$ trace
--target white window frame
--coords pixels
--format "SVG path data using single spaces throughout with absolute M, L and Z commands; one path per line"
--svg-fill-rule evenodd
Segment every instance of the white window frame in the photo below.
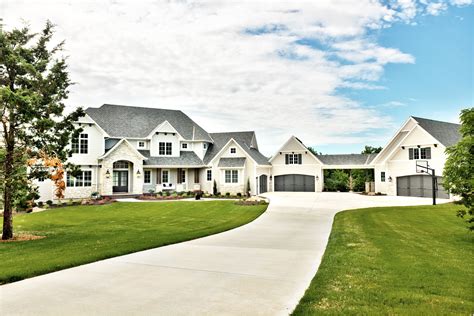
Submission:
M 92 187 L 92 170 L 82 170 L 80 175 L 77 177 L 73 177 L 68 173 L 66 176 L 66 187 Z M 87 178 L 87 180 L 85 176 L 86 174 L 91 176 Z
M 234 169 L 226 169 L 228 170 L 224 170 L 224 183 L 229 184 L 238 184 L 239 182 L 239 174 L 238 170 Z M 229 175 L 229 179 L 228 177 Z
M 145 148 L 145 141 L 138 141 L 138 148 Z
M 172 154 L 172 142 L 159 142 L 158 145 L 158 155 L 161 156 L 171 156 Z M 161 146 L 163 146 L 163 151 L 161 151 Z M 168 149 L 169 149 L 169 153 L 168 154 Z M 169 145 L 169 148 L 168 147 Z
M 212 169 L 208 169 L 207 171 L 206 169 L 206 179 L 208 182 L 212 181 Z
M 80 133 L 77 138 L 72 139 L 71 148 L 71 152 L 74 154 L 88 154 L 88 149 L 89 145 L 88 140 L 89 142 L 88 134 L 86 133 Z
M 387 172 L 383 171 L 381 173 L 381 179 L 380 177 L 381 181 L 382 182 L 386 182 L 386 173 Z
M 231 147 L 230 150 L 230 154 L 236 154 L 237 152 L 237 148 L 235 147 Z
M 181 146 L 182 149 L 188 149 L 188 143 L 182 143 Z
M 203 143 L 203 149 L 207 149 L 207 143 Z
M 297 154 L 289 153 L 288 153 L 284 155 L 287 155 L 288 157 L 288 165 L 295 165 L 300 164 L 299 157 L 300 154 L 296 153 Z M 285 160 L 286 162 L 286 158 L 285 156 Z

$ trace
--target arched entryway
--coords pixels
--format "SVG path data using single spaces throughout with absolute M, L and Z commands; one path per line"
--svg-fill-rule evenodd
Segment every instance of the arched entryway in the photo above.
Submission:
M 113 163 L 113 177 L 112 179 L 113 185 L 112 189 L 113 193 L 128 193 L 131 187 L 132 187 L 131 182 L 131 178 L 130 174 L 132 169 L 132 163 L 124 160 L 120 160 Z

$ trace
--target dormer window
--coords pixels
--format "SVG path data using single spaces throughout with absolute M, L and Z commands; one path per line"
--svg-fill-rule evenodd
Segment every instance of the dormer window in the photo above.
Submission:
M 138 143 L 138 147 L 141 148 L 145 148 L 145 142 L 143 141 L 139 141 Z
M 182 143 L 182 149 L 187 149 L 188 148 L 188 144 L 186 143 Z
M 172 155 L 172 143 L 170 142 L 159 142 L 159 155 L 166 156 L 164 155 L 168 156 Z
M 231 147 L 230 149 L 230 153 L 232 154 L 236 154 L 236 148 L 235 147 Z
M 208 145 L 207 143 L 203 143 L 203 149 L 207 149 Z

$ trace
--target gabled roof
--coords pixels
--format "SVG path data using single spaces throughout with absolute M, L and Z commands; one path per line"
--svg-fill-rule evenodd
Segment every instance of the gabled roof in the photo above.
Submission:
M 436 139 L 442 144 L 446 147 L 451 146 L 455 144 L 460 140 L 461 136 L 459 130 L 461 125 L 447 122 L 439 121 L 411 116 L 422 128 Z
M 369 165 L 372 161 L 378 154 L 335 154 L 333 155 L 317 155 L 318 159 L 325 165 Z
M 291 136 L 279 149 L 269 160 L 270 162 L 274 160 L 278 153 L 282 152 L 288 144 L 292 141 L 296 141 L 302 149 L 308 152 L 310 156 L 312 156 L 318 163 L 322 163 L 321 160 L 319 160 L 318 156 L 314 155 L 308 148 L 299 138 L 295 136 Z
M 149 150 L 138 150 L 142 155 L 148 158 L 148 160 L 144 161 L 144 166 L 152 165 L 167 166 L 183 166 L 200 167 L 204 166 L 203 161 L 192 151 L 181 151 L 179 157 L 174 157 L 158 156 L 160 157 L 155 156 L 151 157 Z
M 232 139 L 239 144 L 246 153 L 259 165 L 270 165 L 268 158 L 261 154 L 258 150 L 258 148 L 253 147 L 252 144 L 256 144 L 254 131 L 247 131 L 243 132 L 238 132 L 216 133 L 211 133 L 210 135 L 215 142 L 209 146 L 203 161 L 207 164 L 223 149 L 228 142 Z
M 242 158 L 220 158 L 219 160 L 218 167 L 222 168 L 224 167 L 231 168 L 235 168 L 244 167 L 245 165 L 246 158 L 244 157 L 240 157 Z
M 119 148 L 121 144 L 124 144 L 130 148 L 136 155 L 144 160 L 149 159 L 146 157 L 133 146 L 130 143 L 127 139 L 123 138 L 114 143 L 109 149 L 107 149 L 103 155 L 99 157 L 99 159 L 103 159 L 109 155 L 112 152 Z
M 187 140 L 199 140 L 212 142 L 212 139 L 208 133 L 185 114 L 181 111 L 177 110 L 160 109 L 154 108 L 136 107 L 120 105 L 105 104 L 98 108 L 89 108 L 84 111 L 111 137 L 114 138 L 145 138 L 159 125 L 167 121 L 174 127 L 181 136 Z

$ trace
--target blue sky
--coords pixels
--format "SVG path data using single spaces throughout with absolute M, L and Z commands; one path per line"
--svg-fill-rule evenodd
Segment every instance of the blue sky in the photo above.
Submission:
M 39 30 L 48 19 L 57 25 L 56 39 L 65 40 L 71 77 L 75 84 L 66 103 L 69 110 L 78 107 L 96 107 L 108 103 L 182 110 L 209 132 L 256 130 L 260 151 L 271 156 L 292 134 L 324 153 L 358 153 L 366 145 L 384 145 L 410 115 L 456 122 L 460 108 L 473 106 L 473 0 L 389 0 L 247 1 L 181 0 L 159 1 L 105 0 L 93 1 L 44 0 L 35 2 L 23 0 L 1 0 L 0 16 L 6 29 L 22 26 L 25 20 L 35 30 Z
M 399 126 L 410 116 L 416 116 L 445 121 L 458 122 L 458 115 L 462 108 L 474 106 L 474 86 L 473 82 L 474 66 L 473 62 L 474 16 L 474 6 L 466 8 L 460 8 L 452 7 L 438 16 L 427 15 L 417 18 L 416 25 L 400 23 L 389 28 L 376 31 L 372 36 L 378 37 L 379 44 L 390 47 L 396 47 L 402 51 L 411 54 L 415 59 L 415 64 L 391 64 L 386 66 L 384 73 L 379 82 L 385 89 L 369 90 L 339 89 L 340 93 L 359 101 L 367 107 L 373 106 L 377 107 L 390 116 Z M 330 144 L 328 145 L 315 145 L 321 152 L 332 153 L 357 152 L 361 150 L 361 144 Z M 386 144 L 382 141 L 377 141 L 369 144 L 381 146 Z

